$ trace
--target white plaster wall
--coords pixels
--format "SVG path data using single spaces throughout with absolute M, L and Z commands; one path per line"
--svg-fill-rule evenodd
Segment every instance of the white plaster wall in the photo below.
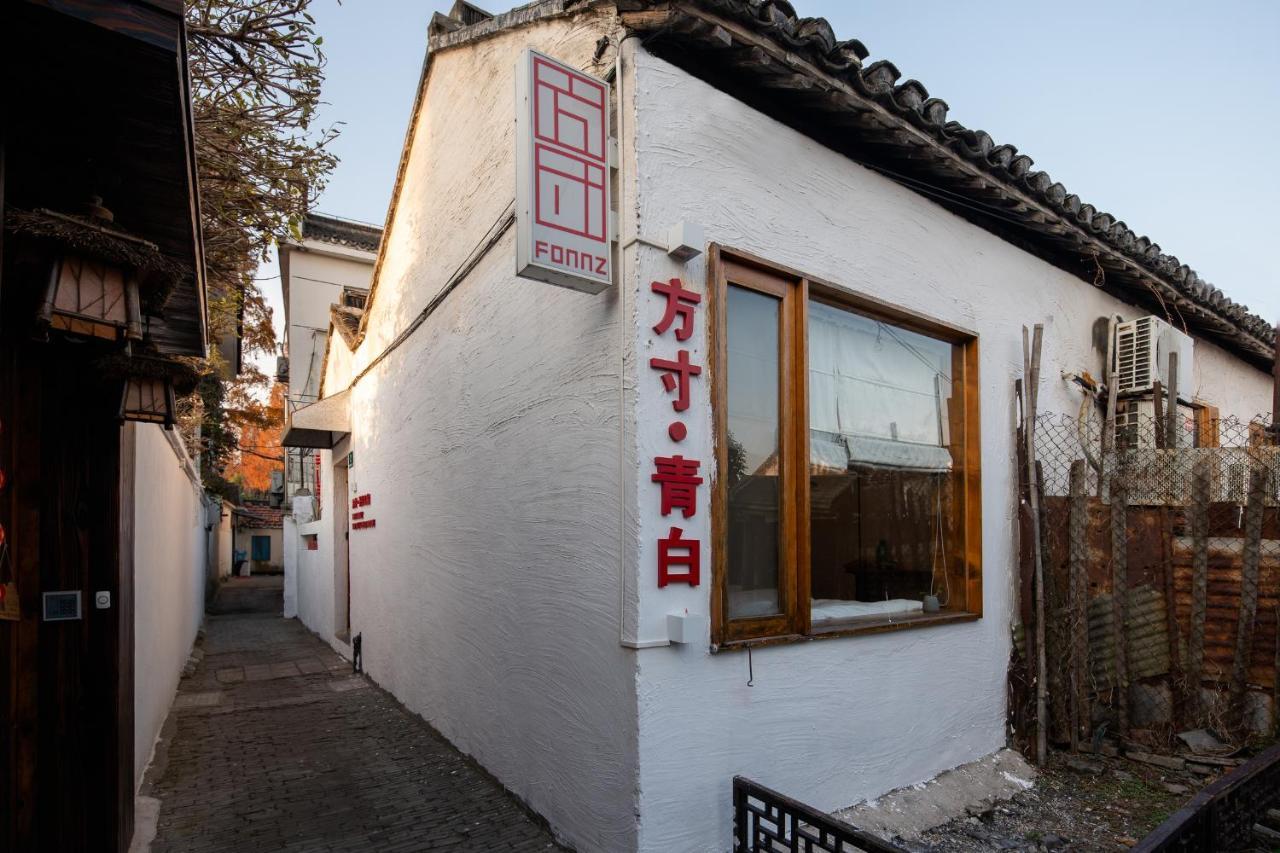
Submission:
M 270 540 L 270 557 L 265 563 L 268 569 L 272 571 L 282 570 L 284 563 L 283 534 L 283 528 L 241 527 L 236 530 L 235 549 L 243 551 L 252 569 L 257 570 L 256 562 L 252 558 L 252 538 L 256 536 L 267 536 Z
M 298 553 L 301 543 L 298 531 L 298 524 L 292 515 L 286 515 L 283 520 L 283 533 L 284 577 L 282 593 L 282 614 L 284 618 L 298 618 L 298 586 L 297 582 L 298 560 Z
M 983 488 L 984 618 L 974 623 L 758 649 L 753 653 L 754 686 L 748 688 L 748 657 L 742 652 L 709 653 L 707 643 L 639 652 L 640 850 L 651 851 L 723 851 L 731 845 L 730 778 L 741 773 L 823 809 L 846 806 L 986 754 L 1004 745 L 1005 681 L 1010 643 L 1010 573 L 1015 563 L 1012 382 L 1021 373 L 1021 325 L 1045 323 L 1041 410 L 1074 412 L 1080 400 L 1059 377 L 1061 370 L 1098 372 L 1101 356 L 1092 351 L 1092 324 L 1099 315 L 1143 313 L 1014 247 L 640 50 L 638 60 L 636 146 L 640 184 L 638 233 L 653 240 L 682 218 L 703 224 L 708 240 L 754 253 L 839 285 L 975 331 L 980 337 Z M 658 633 L 666 612 L 709 612 L 709 586 L 655 588 L 652 547 L 672 521 L 658 516 L 656 487 L 638 480 L 642 552 L 639 566 L 642 634 Z M 1228 412 L 1246 416 L 1270 408 L 1267 377 L 1211 345 L 1197 342 L 1194 380 L 1197 393 Z M 673 449 L 665 436 L 671 406 L 655 375 L 639 379 L 637 409 L 640 462 Z M 714 464 L 707 382 L 696 382 L 689 437 L 679 451 Z M 649 279 L 670 277 L 670 261 L 647 249 L 639 255 L 638 298 L 644 298 Z M 703 566 L 710 567 L 709 491 L 703 486 L 700 514 L 684 526 L 704 542 Z M 653 339 L 642 305 L 636 324 L 642 359 L 652 350 L 673 354 L 671 343 Z M 698 258 L 685 269 L 685 284 L 705 292 L 705 258 Z M 697 362 L 706 364 L 705 313 L 693 342 Z
M 324 373 L 320 387 L 320 397 L 328 396 L 349 386 L 353 375 L 354 354 L 344 339 L 333 327 L 331 322 L 329 333 L 328 351 L 325 357 Z
M 233 540 L 232 515 L 229 508 L 224 505 L 222 509 L 218 526 L 216 565 L 216 577 L 220 579 L 230 575 L 232 566 L 233 548 Z
M 136 432 L 134 548 L 134 704 L 135 708 L 134 781 L 136 789 L 176 692 L 181 673 L 203 617 L 206 567 L 205 507 L 201 488 L 175 434 L 166 434 L 160 426 L 148 424 L 126 424 L 125 429 Z
M 298 619 L 343 656 L 350 657 L 350 646 L 336 637 L 334 615 L 334 529 L 332 513 L 348 511 L 345 506 L 335 506 L 333 495 L 332 461 L 335 455 L 332 451 L 320 450 L 323 475 L 321 481 L 321 511 L 319 519 L 298 520 L 296 550 L 297 557 L 296 588 Z M 317 550 L 307 550 L 303 538 L 310 535 L 317 536 Z
M 594 297 L 514 277 L 515 234 L 509 231 L 422 327 L 353 389 L 350 493 L 372 496 L 364 511 L 378 526 L 351 532 L 352 629 L 363 636 L 364 666 L 373 678 L 489 770 L 582 853 L 635 849 L 635 654 L 619 645 L 620 500 L 619 472 L 620 410 L 620 300 L 614 292 Z M 524 46 L 533 46 L 586 68 L 599 32 L 599 13 L 589 12 L 436 54 L 399 204 L 389 234 L 364 342 L 355 355 L 354 370 L 366 366 L 433 296 L 514 198 L 512 125 L 515 63 Z
M 290 358 L 289 395 L 295 397 L 302 395 L 315 396 L 318 392 L 327 335 L 330 325 L 330 306 L 340 302 L 344 287 L 368 289 L 373 272 L 374 254 L 347 250 L 353 257 L 338 257 L 319 251 L 312 251 L 290 245 L 283 250 L 289 252 L 288 309 L 286 340 Z

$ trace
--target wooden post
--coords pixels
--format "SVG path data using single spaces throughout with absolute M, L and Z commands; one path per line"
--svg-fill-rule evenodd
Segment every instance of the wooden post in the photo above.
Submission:
M 1047 702 L 1048 672 L 1045 645 L 1045 588 L 1044 555 L 1041 525 L 1041 490 L 1036 468 L 1035 436 L 1038 389 L 1043 332 L 1043 324 L 1035 324 L 1033 335 L 1023 326 L 1023 339 L 1025 383 L 1024 428 L 1025 454 L 1032 515 L 1034 562 L 1036 677 L 1036 699 L 1037 733 L 1036 751 L 1037 763 L 1043 766 L 1047 761 L 1047 735 L 1048 721 Z
M 1169 356 L 1168 371 L 1168 399 L 1165 447 L 1171 450 L 1175 449 L 1179 446 L 1178 437 L 1179 428 L 1178 419 L 1179 358 L 1177 352 L 1171 352 Z
M 1272 706 L 1273 726 L 1273 734 L 1280 739 L 1280 604 L 1276 605 L 1275 612 L 1275 654 L 1273 676 L 1273 702 Z
M 1162 383 L 1156 381 L 1153 385 L 1153 393 L 1154 421 L 1153 426 L 1155 449 L 1163 449 L 1165 445 L 1164 392 Z M 1138 430 L 1142 428 L 1141 423 Z
M 1268 480 L 1266 468 L 1258 465 L 1251 469 L 1250 486 L 1246 511 L 1241 580 L 1241 591 L 1238 611 L 1237 632 L 1229 694 L 1229 720 L 1233 731 L 1241 732 L 1244 726 L 1244 705 L 1249 664 L 1252 651 L 1258 596 L 1258 586 L 1264 506 Z
M 1203 721 L 1202 688 L 1209 552 L 1208 548 L 1210 491 L 1210 460 L 1202 457 L 1194 464 L 1191 495 L 1190 520 L 1193 550 L 1190 630 L 1186 679 L 1189 696 L 1189 710 L 1193 723 L 1200 725 Z M 1176 614 L 1169 614 L 1169 620 L 1176 620 Z
M 1071 463 L 1069 478 L 1070 496 L 1068 530 L 1069 577 L 1067 618 L 1068 622 L 1070 706 L 1071 723 L 1070 740 L 1072 752 L 1078 751 L 1081 736 L 1087 737 L 1090 713 L 1087 691 L 1088 626 L 1087 613 L 1088 512 L 1086 488 L 1088 464 L 1086 460 L 1076 460 Z
M 1273 393 L 1272 416 L 1272 428 L 1276 443 L 1280 446 L 1280 322 L 1275 327 L 1273 350 Z M 1277 710 L 1277 716 L 1280 717 L 1280 710 Z
M 1111 514 L 1112 590 L 1113 683 L 1117 693 L 1118 735 L 1122 738 L 1127 737 L 1129 729 L 1129 678 L 1128 674 L 1126 632 L 1128 617 L 1127 526 L 1127 495 L 1124 482 L 1124 468 L 1118 468 L 1113 471 L 1110 488 Z
M 1118 390 L 1118 379 L 1115 371 L 1111 370 L 1107 379 L 1108 394 L 1102 439 L 1102 451 L 1100 465 L 1101 470 L 1098 480 L 1098 496 L 1103 498 L 1103 489 L 1107 479 L 1105 475 L 1109 459 L 1114 455 L 1115 447 L 1115 437 Z M 1111 459 L 1112 466 L 1116 466 L 1116 461 Z

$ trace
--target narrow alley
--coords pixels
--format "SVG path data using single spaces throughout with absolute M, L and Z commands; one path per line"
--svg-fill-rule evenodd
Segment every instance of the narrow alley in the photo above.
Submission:
M 211 605 L 201 661 L 182 683 L 142 789 L 139 826 L 154 821 L 155 837 L 147 847 L 148 832 L 139 832 L 133 850 L 155 853 L 213 853 L 217 851 L 524 851 L 559 850 L 548 831 L 488 775 L 364 677 L 296 621 L 280 618 L 281 580 L 277 577 L 228 579 Z

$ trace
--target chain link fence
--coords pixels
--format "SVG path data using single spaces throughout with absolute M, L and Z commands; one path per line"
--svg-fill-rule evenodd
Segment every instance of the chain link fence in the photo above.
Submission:
M 1092 405 L 1075 415 L 1045 414 L 1036 418 L 1036 474 L 1040 491 L 1040 533 L 1045 582 L 1045 647 L 1048 670 L 1048 734 L 1051 742 L 1077 747 L 1111 740 L 1158 754 L 1188 748 L 1177 734 L 1203 729 L 1226 748 L 1240 746 L 1253 737 L 1280 733 L 1280 448 L 1268 416 L 1246 420 L 1207 417 L 1204 411 L 1180 407 L 1173 418 L 1161 417 L 1121 400 L 1112 430 Z M 1029 720 L 1030 685 L 1035 679 L 1025 631 L 1018 633 L 1020 661 L 1011 680 L 1015 722 Z M 1217 748 L 1202 738 L 1199 751 Z M 1034 613 L 1024 600 L 1023 614 Z

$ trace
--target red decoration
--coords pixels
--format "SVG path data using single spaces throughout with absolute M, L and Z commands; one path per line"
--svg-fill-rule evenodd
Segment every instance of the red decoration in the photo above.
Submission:
M 686 411 L 689 407 L 689 378 L 701 374 L 701 367 L 690 363 L 688 350 L 680 349 L 676 361 L 658 358 L 650 358 L 650 365 L 652 369 L 663 371 L 662 382 L 668 392 L 678 389 L 677 398 L 672 404 L 675 411 Z
M 354 520 L 364 519 L 364 512 L 353 512 L 351 518 Z
M 671 583 L 686 583 L 696 588 L 700 582 L 700 541 L 681 538 L 682 529 L 674 526 L 670 529 L 668 538 L 659 539 L 658 574 L 658 585 L 660 589 Z M 684 567 L 684 572 L 673 572 L 672 568 Z
M 656 281 L 651 284 L 652 291 L 666 297 L 665 311 L 661 320 L 653 328 L 658 335 L 664 334 L 671 326 L 678 315 L 681 320 L 681 325 L 674 336 L 680 341 L 688 340 L 692 336 L 694 329 L 694 307 L 701 302 L 701 294 L 684 289 L 680 278 L 674 278 L 665 283 Z
M 668 432 L 670 439 L 674 442 L 679 442 L 684 440 L 687 436 L 687 428 L 681 421 L 676 421 L 669 424 Z
M 682 510 L 684 517 L 688 518 L 696 514 L 696 488 L 704 479 L 696 475 L 701 461 L 684 458 L 678 454 L 671 457 L 655 457 L 654 461 L 656 472 L 650 478 L 661 485 L 661 514 L 666 517 L 674 509 Z
M 368 520 L 358 521 L 352 524 L 352 529 L 366 529 L 376 527 L 376 519 L 370 519 Z
M 366 493 L 366 494 L 355 497 L 352 501 L 352 509 L 370 505 L 371 503 L 371 495 Z

